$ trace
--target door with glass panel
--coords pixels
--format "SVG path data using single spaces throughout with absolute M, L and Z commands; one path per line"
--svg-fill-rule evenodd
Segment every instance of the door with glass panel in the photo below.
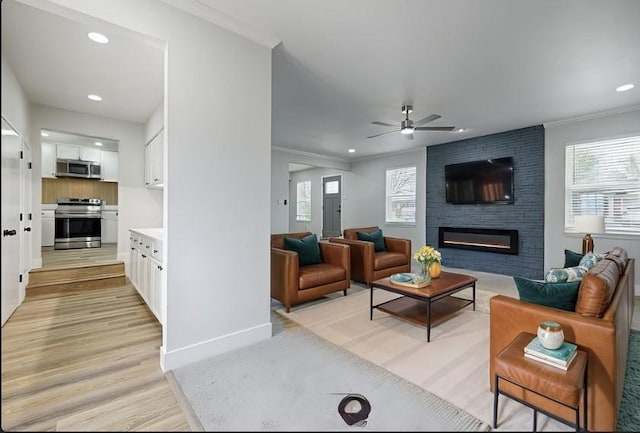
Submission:
M 323 177 L 323 221 L 322 234 L 323 238 L 341 236 L 341 175 Z

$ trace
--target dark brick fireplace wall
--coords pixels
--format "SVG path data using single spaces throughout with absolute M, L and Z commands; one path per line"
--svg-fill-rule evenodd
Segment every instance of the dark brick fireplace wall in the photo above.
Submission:
M 443 266 L 540 279 L 544 276 L 544 127 L 540 125 L 427 147 L 426 194 L 426 243 L 438 249 L 438 226 L 509 229 L 519 230 L 519 253 L 515 255 L 445 248 L 440 248 Z M 445 192 L 444 165 L 509 156 L 513 157 L 514 169 L 514 204 L 484 204 L 473 205 L 449 204 L 445 202 Z

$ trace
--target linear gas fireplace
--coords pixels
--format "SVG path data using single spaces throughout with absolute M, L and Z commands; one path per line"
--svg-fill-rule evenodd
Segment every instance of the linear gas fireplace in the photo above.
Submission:
M 439 227 L 439 248 L 453 248 L 507 254 L 518 254 L 518 230 L 512 230 L 476 228 L 444 227 Z

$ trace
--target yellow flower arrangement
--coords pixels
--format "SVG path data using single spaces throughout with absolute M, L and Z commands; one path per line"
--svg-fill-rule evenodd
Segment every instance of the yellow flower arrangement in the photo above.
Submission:
M 420 263 L 424 265 L 429 265 L 433 263 L 441 263 L 441 253 L 434 248 L 428 245 L 423 245 L 414 255 L 414 259 Z

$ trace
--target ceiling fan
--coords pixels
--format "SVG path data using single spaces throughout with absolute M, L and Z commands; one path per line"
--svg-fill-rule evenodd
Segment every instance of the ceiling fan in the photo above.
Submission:
M 389 131 L 367 137 L 365 138 L 372 138 L 398 131 L 409 139 L 413 139 L 413 131 L 452 131 L 456 127 L 450 126 L 438 126 L 436 127 L 420 126 L 438 119 L 442 117 L 437 114 L 432 114 L 418 121 L 414 122 L 408 118 L 413 109 L 412 105 L 404 105 L 401 112 L 405 114 L 405 118 L 399 126 L 401 128 L 398 130 Z M 394 125 L 385 122 L 375 121 L 371 124 L 382 125 L 380 126 L 398 127 L 398 125 Z

